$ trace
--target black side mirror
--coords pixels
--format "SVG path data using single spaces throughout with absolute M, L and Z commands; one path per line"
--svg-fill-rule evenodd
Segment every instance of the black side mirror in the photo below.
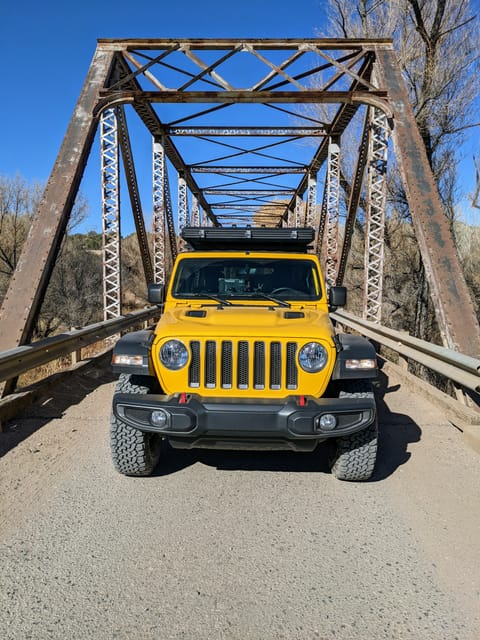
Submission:
M 161 304 L 164 302 L 165 292 L 165 284 L 149 284 L 148 287 L 148 301 L 153 304 Z
M 329 307 L 332 312 L 338 307 L 345 307 L 347 300 L 347 289 L 342 286 L 332 286 L 329 291 Z

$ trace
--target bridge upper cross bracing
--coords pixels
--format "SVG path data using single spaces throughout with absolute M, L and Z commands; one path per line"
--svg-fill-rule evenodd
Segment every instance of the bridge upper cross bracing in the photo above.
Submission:
M 100 139 L 102 179 L 103 266 L 105 320 L 121 315 L 120 224 L 120 182 L 126 182 L 146 283 L 164 282 L 178 250 L 178 231 L 186 225 L 229 225 L 312 226 L 316 229 L 315 249 L 322 256 L 328 285 L 342 284 L 347 269 L 349 252 L 360 210 L 364 235 L 364 318 L 380 323 L 382 306 L 388 153 L 394 153 L 400 171 L 444 345 L 469 356 L 480 357 L 480 329 L 450 231 L 390 40 L 300 39 L 296 40 L 100 39 L 17 268 L 0 311 L 0 352 L 29 342 L 96 136 Z M 151 140 L 151 173 L 140 170 L 134 143 L 139 129 Z M 350 176 L 343 174 L 342 146 L 347 134 L 358 137 L 358 150 Z M 146 179 L 150 195 L 152 248 L 142 202 Z

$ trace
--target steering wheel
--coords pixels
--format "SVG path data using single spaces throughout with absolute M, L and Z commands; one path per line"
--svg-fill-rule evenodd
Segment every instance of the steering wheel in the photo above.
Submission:
M 297 293 L 299 292 L 295 289 L 288 287 L 280 287 L 273 290 L 272 290 L 270 295 L 274 295 L 279 294 L 285 292 L 290 292 Z

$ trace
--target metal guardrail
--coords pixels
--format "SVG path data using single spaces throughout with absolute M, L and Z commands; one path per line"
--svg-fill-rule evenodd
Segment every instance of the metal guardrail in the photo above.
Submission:
M 364 320 L 344 311 L 336 311 L 330 315 L 337 322 L 391 349 L 404 357 L 419 363 L 470 390 L 480 393 L 480 360 L 476 359 L 446 348 L 434 345 L 401 332 Z M 161 315 L 161 305 L 121 316 L 115 319 L 90 325 L 82 329 L 74 330 L 27 345 L 22 346 L 0 353 L 0 382 L 16 377 L 29 370 L 73 352 L 95 342 L 104 339 L 136 324 Z
M 450 379 L 460 385 L 475 392 L 480 392 L 480 360 L 457 352 L 453 350 L 429 343 L 401 332 L 364 320 L 344 311 L 336 311 L 330 315 L 337 322 L 395 351 L 404 357 L 412 360 Z
M 93 324 L 83 328 L 73 330 L 35 342 L 31 344 L 18 347 L 0 353 L 0 382 L 14 378 L 29 370 L 66 355 L 117 333 L 139 323 L 161 315 L 161 307 L 157 306 L 126 314 L 114 319 Z

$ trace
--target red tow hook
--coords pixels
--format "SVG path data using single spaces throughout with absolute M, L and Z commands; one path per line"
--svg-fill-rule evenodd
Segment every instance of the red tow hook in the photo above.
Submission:
M 186 392 L 182 392 L 180 395 L 179 400 L 179 404 L 186 404 L 187 402 L 187 396 Z
M 306 397 L 302 395 L 303 396 L 299 396 L 299 406 L 306 406 L 307 402 Z

